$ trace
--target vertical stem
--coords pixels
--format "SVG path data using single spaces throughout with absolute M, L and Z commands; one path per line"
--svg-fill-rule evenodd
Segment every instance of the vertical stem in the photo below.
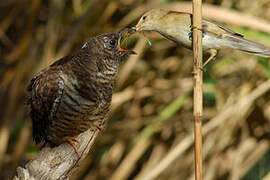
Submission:
M 202 11 L 201 0 L 193 0 L 193 48 L 194 68 L 193 67 L 194 74 L 194 92 L 193 96 L 194 104 L 194 108 L 193 112 L 194 116 L 194 125 L 195 147 L 195 179 L 198 180 L 202 180 L 202 159 L 203 161 L 202 154 L 202 124 L 203 102 L 203 93 L 202 86 L 203 74 L 201 69 L 202 67 L 202 31 L 200 30 L 202 26 Z

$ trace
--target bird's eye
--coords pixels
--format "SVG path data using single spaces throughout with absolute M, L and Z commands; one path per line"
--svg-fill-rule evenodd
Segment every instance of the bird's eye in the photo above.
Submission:
M 145 20 L 147 16 L 143 16 L 143 18 L 141 19 Z
M 110 45 L 114 47 L 115 45 L 116 47 L 117 41 L 115 39 L 111 39 L 109 42 Z

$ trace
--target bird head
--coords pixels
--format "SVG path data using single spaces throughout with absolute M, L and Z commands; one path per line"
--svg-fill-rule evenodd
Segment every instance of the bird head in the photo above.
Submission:
M 103 74 L 108 74 L 112 75 L 112 74 L 116 75 L 118 68 L 121 63 L 127 56 L 132 54 L 136 54 L 135 52 L 131 50 L 127 50 L 120 47 L 121 41 L 122 39 L 126 38 L 136 30 L 134 30 L 126 28 L 124 29 L 119 31 L 119 32 L 104 34 L 91 38 L 87 43 L 85 43 L 80 51 L 85 57 L 85 54 L 89 54 L 87 56 L 92 58 L 86 58 L 84 63 L 85 63 L 88 68 L 93 69 Z
M 120 30 L 121 31 L 115 33 L 103 34 L 96 37 L 96 45 L 101 54 L 103 54 L 109 57 L 113 60 L 119 60 L 119 62 L 122 62 L 127 56 L 132 54 L 136 54 L 134 51 L 121 48 L 121 41 L 126 38 L 135 31 L 128 28 L 127 28 Z
M 156 30 L 156 28 L 162 20 L 164 16 L 168 14 L 168 12 L 167 10 L 157 9 L 153 9 L 149 11 L 148 11 L 144 14 L 142 16 L 136 26 L 136 31 L 149 31 Z

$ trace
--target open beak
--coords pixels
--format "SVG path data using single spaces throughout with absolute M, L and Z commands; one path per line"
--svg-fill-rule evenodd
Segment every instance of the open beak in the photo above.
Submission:
M 130 35 L 136 32 L 137 31 L 131 28 L 125 28 L 123 29 L 118 32 L 119 36 L 118 43 L 118 50 L 125 53 L 126 54 L 130 55 L 131 54 L 137 54 L 137 53 L 131 50 L 128 50 L 121 48 L 121 45 L 122 39 L 128 38 Z

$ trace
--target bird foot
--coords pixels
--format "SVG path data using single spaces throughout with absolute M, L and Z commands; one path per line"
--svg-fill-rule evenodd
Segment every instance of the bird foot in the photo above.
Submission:
M 102 121 L 95 121 L 93 124 L 94 127 L 99 131 L 103 131 L 105 129 L 104 124 L 104 122 Z
M 80 157 L 79 154 L 78 149 L 74 143 L 75 142 L 77 142 L 79 145 L 80 141 L 74 137 L 64 137 L 64 139 L 63 140 L 68 143 L 72 146 L 74 150 L 77 155 L 78 159 Z
M 202 67 L 199 67 L 200 70 L 204 72 L 206 71 L 206 69 Z
M 192 32 L 194 29 L 201 30 L 199 31 L 210 33 L 218 37 L 218 38 L 222 38 L 222 34 L 218 33 L 204 27 L 201 28 L 193 25 L 190 26 Z
M 95 125 L 95 127 L 96 127 L 98 131 L 103 131 L 104 130 L 104 126 L 102 125 Z
M 206 71 L 206 69 L 202 67 L 199 67 L 200 70 L 204 72 Z M 191 74 L 193 75 L 198 74 L 193 70 Z
M 205 31 L 204 30 L 203 28 L 196 27 L 198 26 L 191 25 L 190 27 L 192 32 L 195 28 L 196 29 L 201 31 Z

